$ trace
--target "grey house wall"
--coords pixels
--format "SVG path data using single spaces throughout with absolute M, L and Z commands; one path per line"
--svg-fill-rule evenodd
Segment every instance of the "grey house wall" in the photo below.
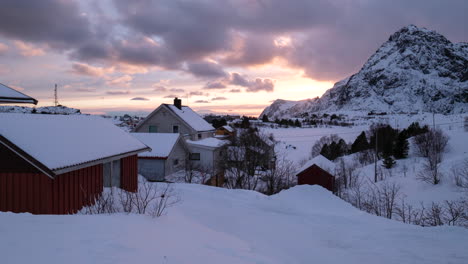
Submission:
M 164 175 L 165 168 L 165 164 L 166 160 L 158 159 L 148 159 L 138 158 L 138 173 L 145 177 L 147 179 L 153 181 L 164 181 L 165 173 Z
M 180 141 L 178 141 L 174 147 L 170 155 L 166 161 L 165 172 L 165 176 L 169 175 L 185 168 L 185 165 L 186 159 L 188 155 L 188 150 L 185 149 Z M 178 160 L 177 165 L 174 164 L 175 160 Z M 182 140 L 184 139 L 179 139 Z
M 154 181 L 164 181 L 166 176 L 176 172 L 185 168 L 186 158 L 188 154 L 186 149 L 182 143 L 180 138 L 176 143 L 172 151 L 167 159 L 146 159 L 143 157 L 138 157 L 138 173 L 144 176 L 146 179 Z M 174 164 L 175 160 L 177 160 L 177 164 Z

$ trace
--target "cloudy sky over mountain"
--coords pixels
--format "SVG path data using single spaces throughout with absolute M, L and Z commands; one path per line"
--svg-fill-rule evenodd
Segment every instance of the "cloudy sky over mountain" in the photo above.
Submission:
M 0 82 L 20 90 L 38 99 L 41 105 L 51 105 L 55 82 L 59 85 L 59 100 L 65 105 L 82 109 L 86 112 L 110 112 L 119 110 L 149 111 L 163 102 L 172 102 L 171 97 L 178 96 L 195 109 L 204 112 L 211 111 L 227 113 L 257 114 L 275 98 L 296 100 L 319 96 L 335 82 L 359 70 L 368 57 L 399 28 L 411 24 L 436 30 L 453 42 L 468 41 L 468 0 L 372 0 L 225 0 L 162 1 L 140 0 L 71 1 L 63 0 L 2 0 L 0 11 Z

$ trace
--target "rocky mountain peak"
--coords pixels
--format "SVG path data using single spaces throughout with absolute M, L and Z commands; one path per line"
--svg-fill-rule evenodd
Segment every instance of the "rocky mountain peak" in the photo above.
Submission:
M 359 72 L 337 83 L 320 98 L 312 101 L 284 102 L 278 101 L 273 108 L 265 108 L 264 113 L 268 112 L 268 116 L 275 116 L 274 110 L 281 109 L 279 117 L 290 117 L 299 116 L 305 112 L 347 110 L 394 112 L 404 112 L 431 111 L 443 113 L 468 112 L 468 43 L 452 43 L 442 35 L 434 31 L 413 25 L 409 25 L 392 34 L 388 40 L 368 59 Z

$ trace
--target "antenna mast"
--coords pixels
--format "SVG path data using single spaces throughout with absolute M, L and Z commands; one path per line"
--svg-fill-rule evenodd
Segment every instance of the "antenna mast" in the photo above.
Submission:
M 57 84 L 55 84 L 54 95 L 54 105 L 57 106 L 59 105 L 58 100 L 57 88 Z

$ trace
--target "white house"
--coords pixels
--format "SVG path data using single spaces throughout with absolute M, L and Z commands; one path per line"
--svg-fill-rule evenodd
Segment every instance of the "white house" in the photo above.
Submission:
M 173 105 L 167 104 L 162 104 L 150 114 L 141 122 L 135 127 L 134 132 L 141 133 L 180 133 L 186 139 L 195 140 L 199 140 L 212 137 L 215 130 L 214 127 L 207 122 L 199 115 L 188 106 L 182 106 L 182 100 L 175 97 Z
M 138 172 L 149 180 L 156 181 L 164 181 L 166 176 L 181 170 L 185 169 L 186 161 L 189 152 L 187 144 L 180 134 L 170 133 L 130 133 L 135 137 L 146 145 L 150 147 L 151 151 L 139 153 L 138 156 Z
M 197 169 L 201 169 L 206 171 L 210 173 L 214 173 L 213 169 L 216 169 L 217 160 L 220 156 L 219 152 L 221 147 L 227 144 L 229 144 L 229 140 L 223 140 L 215 138 L 205 138 L 207 139 L 197 140 L 198 141 L 187 140 L 187 143 L 191 152 L 189 158 L 192 167 Z

